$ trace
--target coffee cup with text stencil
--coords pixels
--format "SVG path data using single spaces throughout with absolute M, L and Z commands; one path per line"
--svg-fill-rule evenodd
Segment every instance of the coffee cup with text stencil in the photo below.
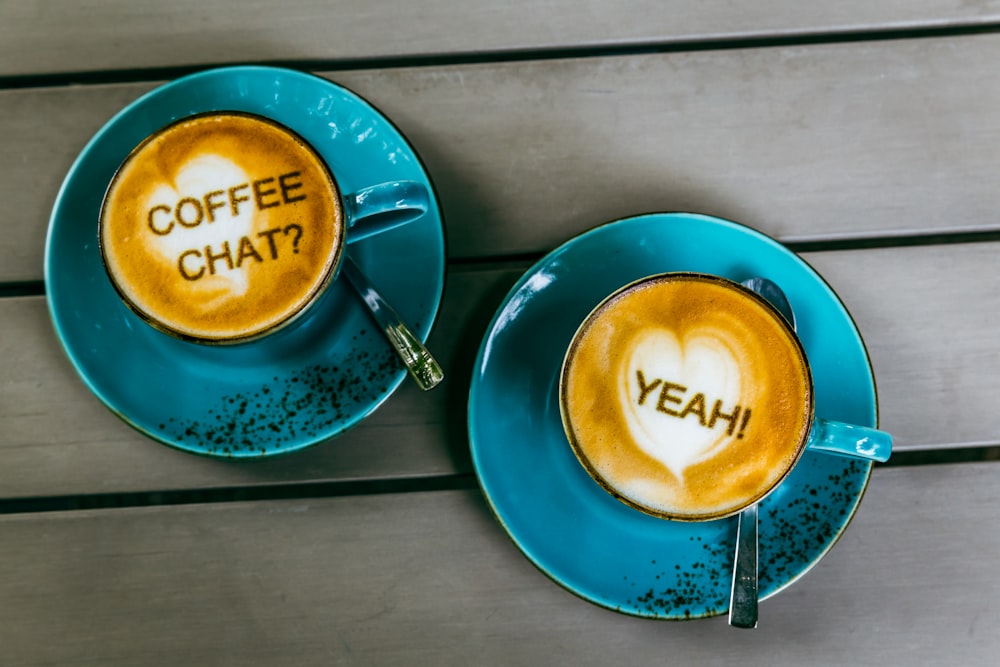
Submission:
M 345 194 L 328 165 L 312 146 L 290 129 L 270 119 L 246 112 L 214 111 L 181 118 L 149 136 L 129 154 L 110 183 L 101 208 L 99 238 L 101 254 L 110 279 L 126 304 L 147 323 L 181 339 L 204 344 L 230 344 L 256 340 L 286 326 L 305 313 L 337 276 L 346 245 L 417 219 L 429 208 L 430 196 L 423 184 L 409 181 L 390 181 Z
M 657 517 L 685 521 L 704 521 L 730 516 L 767 496 L 786 478 L 806 449 L 876 461 L 888 460 L 892 439 L 887 433 L 866 427 L 826 420 L 815 414 L 813 381 L 806 353 L 791 324 L 765 299 L 742 285 L 722 277 L 695 273 L 667 273 L 647 277 L 622 287 L 602 301 L 578 327 L 563 361 L 559 390 L 561 416 L 570 445 L 587 472 L 610 494 L 630 506 Z

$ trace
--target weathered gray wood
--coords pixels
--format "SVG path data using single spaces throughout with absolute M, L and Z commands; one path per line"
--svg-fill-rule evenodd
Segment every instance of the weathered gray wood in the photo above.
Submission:
M 295 0 L 291 2 L 201 2 L 189 0 L 168 3 L 113 1 L 83 4 L 74 2 L 23 3 L 10 0 L 0 3 L 0 75 L 167 66 L 248 61 L 346 59 L 422 54 L 495 51 L 652 42 L 662 43 L 795 34 L 983 24 L 1000 20 L 1000 4 L 994 0 L 959 2 L 952 0 L 852 0 L 815 6 L 787 0 L 747 3 L 713 0 L 703 2 L 624 0 L 614 3 L 593 3 L 584 8 L 572 0 L 489 2 L 482 0 L 428 0 L 418 3 L 392 2 Z
M 152 442 L 128 428 L 93 398 L 72 370 L 52 333 L 43 298 L 0 299 L 0 458 L 0 497 L 42 496 L 81 493 L 209 487 L 327 479 L 385 478 L 471 471 L 465 427 L 465 411 L 473 358 L 492 314 L 524 266 L 478 270 L 470 267 L 450 271 L 443 308 L 429 345 L 443 361 L 448 377 L 441 387 L 425 395 L 407 384 L 369 420 L 343 437 L 292 456 L 256 463 L 215 461 L 176 452 Z M 995 269 L 1000 243 L 816 253 L 804 255 L 840 293 L 866 339 L 876 372 L 884 428 L 895 434 L 897 451 L 1000 444 L 1000 414 L 995 408 L 1000 389 L 1000 276 Z
M 409 380 L 367 421 L 330 442 L 293 455 L 260 461 L 221 461 L 194 456 L 154 443 L 116 418 L 85 387 L 61 349 L 42 297 L 0 299 L 0 440 L 0 497 L 25 497 L 138 490 L 215 487 L 297 481 L 367 479 L 432 475 L 471 470 L 464 416 L 472 364 L 482 334 L 497 304 L 517 276 L 514 272 L 468 272 L 451 277 L 437 325 L 428 344 L 446 369 L 446 381 L 432 392 L 421 392 Z
M 6 148 L 0 154 L 0 198 L 6 205 L 0 208 L 0 227 L 4 241 L 0 246 L 0 281 L 41 279 L 43 274 L 44 240 L 52 207 L 62 182 L 77 155 L 91 138 L 113 114 L 153 86 L 143 85 L 56 88 L 52 89 L 0 91 L 0 144 Z
M 877 470 L 857 517 L 828 556 L 791 588 L 762 604 L 760 626 L 754 633 L 729 628 L 724 618 L 666 624 L 617 615 L 575 598 L 533 568 L 507 539 L 476 491 L 12 516 L 0 518 L 0 663 L 7 665 L 273 665 L 664 664 L 873 665 L 994 665 L 1000 644 L 995 565 L 1000 554 L 1000 532 L 991 530 L 1000 498 L 999 463 Z
M 438 184 L 446 216 L 449 248 L 454 257 L 542 251 L 600 222 L 651 210 L 692 210 L 740 220 L 787 240 L 1000 228 L 1000 193 L 989 176 L 1000 169 L 1000 84 L 991 67 L 1000 57 L 1000 34 L 964 37 L 599 58 L 345 72 L 327 74 L 375 102 L 412 140 Z M 0 91 L 0 146 L 0 224 L 5 242 L 0 245 L 0 281 L 38 279 L 41 275 L 44 232 L 58 185 L 82 145 L 106 119 L 153 84 L 142 84 Z
M 995 408 L 1000 391 L 1000 276 L 994 268 L 1000 244 L 987 243 L 841 252 L 809 253 L 802 255 L 838 291 L 864 336 L 874 367 L 879 395 L 882 426 L 894 434 L 898 450 L 930 449 L 948 441 L 963 446 L 1000 444 L 1000 419 Z

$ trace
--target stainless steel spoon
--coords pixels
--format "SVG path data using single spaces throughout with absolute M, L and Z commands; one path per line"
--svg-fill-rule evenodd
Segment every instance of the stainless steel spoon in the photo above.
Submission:
M 729 616 L 729 624 L 735 627 L 746 628 L 756 628 L 758 619 L 758 538 L 757 534 L 758 506 L 754 503 L 739 513 Z M 754 291 L 773 305 L 786 319 L 794 330 L 795 326 L 794 313 L 783 291 L 774 282 L 762 277 L 754 277 L 742 282 L 744 286 Z
M 419 387 L 426 391 L 440 383 L 444 377 L 443 370 L 419 339 L 406 325 L 395 310 L 389 305 L 359 268 L 348 254 L 343 265 L 343 269 L 349 281 L 361 297 L 388 340 Z

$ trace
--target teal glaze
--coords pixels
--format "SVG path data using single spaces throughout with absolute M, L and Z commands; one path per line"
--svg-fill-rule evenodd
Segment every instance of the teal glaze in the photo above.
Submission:
M 827 420 L 819 417 L 814 419 L 807 443 L 808 449 L 834 454 L 869 459 L 880 462 L 885 462 L 891 457 L 892 439 L 888 433 L 867 427 Z
M 422 339 L 426 340 L 440 305 L 444 278 L 444 225 L 428 174 L 406 139 L 384 116 L 357 95 L 320 77 L 285 69 L 265 67 L 231 67 L 202 72 L 173 81 L 146 94 L 115 115 L 87 144 L 66 176 L 51 215 L 45 250 L 45 276 L 49 310 L 57 334 L 82 380 L 107 407 L 149 437 L 190 452 L 227 457 L 255 457 L 293 451 L 333 437 L 362 420 L 388 398 L 405 378 L 405 372 L 348 282 L 338 278 L 302 318 L 289 327 L 258 341 L 222 347 L 189 343 L 157 331 L 139 319 L 119 299 L 104 270 L 97 243 L 98 213 L 107 184 L 123 159 L 147 134 L 184 116 L 214 110 L 244 111 L 270 117 L 300 134 L 324 157 L 344 192 L 357 193 L 390 181 L 416 182 L 426 194 L 426 212 L 413 222 L 352 244 L 351 255 Z
M 579 323 L 603 298 L 623 285 L 650 274 L 677 271 L 711 273 L 739 282 L 754 276 L 767 277 L 783 287 L 796 315 L 798 334 L 810 361 L 815 385 L 816 413 L 829 419 L 871 427 L 877 426 L 876 390 L 870 362 L 859 332 L 843 304 L 819 275 L 800 258 L 770 238 L 744 226 L 708 216 L 678 213 L 643 215 L 600 226 L 560 246 L 528 270 L 507 295 L 484 336 L 473 372 L 468 415 L 472 457 L 483 493 L 497 519 L 526 557 L 559 585 L 596 604 L 635 616 L 678 620 L 719 615 L 727 612 L 737 518 L 691 523 L 654 518 L 617 501 L 590 478 L 573 454 L 562 429 L 558 401 L 558 377 L 564 353 Z M 872 462 L 807 450 L 787 478 L 760 505 L 760 594 L 765 599 L 788 586 L 818 562 L 840 536 L 857 509 L 871 474 Z
M 412 222 L 424 215 L 430 206 L 430 194 L 425 185 L 415 181 L 393 181 L 370 186 L 343 198 L 346 210 L 349 229 L 347 236 L 347 243 L 353 243 Z

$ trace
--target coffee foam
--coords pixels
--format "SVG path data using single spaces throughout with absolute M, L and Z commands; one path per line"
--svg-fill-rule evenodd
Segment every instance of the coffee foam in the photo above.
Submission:
M 643 282 L 603 303 L 584 323 L 567 355 L 561 386 L 563 418 L 567 433 L 581 462 L 612 493 L 631 504 L 658 515 L 682 519 L 704 519 L 725 516 L 762 497 L 781 480 L 800 455 L 810 422 L 812 401 L 810 376 L 802 350 L 777 313 L 742 288 L 712 277 L 670 274 Z
M 102 211 L 101 248 L 110 275 L 120 293 L 144 318 L 177 335 L 211 342 L 248 339 L 295 316 L 326 285 L 339 260 L 344 234 L 344 222 L 336 186 L 324 163 L 297 135 L 274 123 L 248 114 L 222 112 L 193 117 L 169 126 L 140 145 L 123 164 L 108 191 Z

